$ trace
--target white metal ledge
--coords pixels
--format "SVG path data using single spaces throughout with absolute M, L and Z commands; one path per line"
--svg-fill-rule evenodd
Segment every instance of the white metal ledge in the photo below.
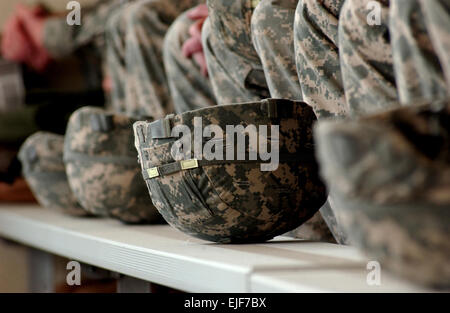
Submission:
M 148 226 L 128 226 L 112 219 L 78 218 L 72 217 L 36 206 L 2 205 L 0 209 L 0 236 L 43 251 L 147 281 L 190 292 L 410 292 L 425 291 L 420 288 L 394 278 L 383 272 L 381 286 L 368 286 L 366 282 L 366 265 L 368 261 L 355 248 L 323 243 L 317 243 L 302 241 L 281 237 L 267 243 L 250 245 L 220 245 L 190 238 L 166 225 Z

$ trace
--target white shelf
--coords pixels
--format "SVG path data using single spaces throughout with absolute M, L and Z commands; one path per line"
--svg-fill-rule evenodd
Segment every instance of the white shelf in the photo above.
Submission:
M 3 205 L 0 208 L 0 236 L 51 253 L 143 280 L 190 292 L 258 292 L 371 291 L 373 287 L 367 286 L 364 271 L 368 261 L 353 248 L 324 243 L 314 243 L 279 237 L 269 243 L 250 245 L 220 245 L 190 238 L 166 225 L 148 226 L 128 226 L 112 219 L 80 218 L 71 217 L 35 206 Z M 384 276 L 383 284 L 375 291 L 388 291 L 397 292 L 418 291 L 419 289 L 406 283 Z
M 257 273 L 251 277 L 251 292 L 278 293 L 292 293 L 331 292 L 348 293 L 352 292 L 367 293 L 424 292 L 429 292 L 429 290 L 412 285 L 388 275 L 382 271 L 380 285 L 368 285 L 366 281 L 367 272 L 364 267 L 359 268 L 346 268 L 336 269 L 328 268 L 303 270 L 281 271 L 261 274 Z

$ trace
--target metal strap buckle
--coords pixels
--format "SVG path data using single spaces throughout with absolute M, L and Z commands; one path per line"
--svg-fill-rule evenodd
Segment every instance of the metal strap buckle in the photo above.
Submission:
M 147 172 L 150 179 L 153 178 L 158 177 L 160 176 L 159 171 L 157 167 L 154 167 L 149 169 L 148 168 Z
M 197 168 L 199 167 L 198 160 L 196 159 L 191 159 L 189 160 L 181 161 L 180 164 L 182 170 L 185 170 Z

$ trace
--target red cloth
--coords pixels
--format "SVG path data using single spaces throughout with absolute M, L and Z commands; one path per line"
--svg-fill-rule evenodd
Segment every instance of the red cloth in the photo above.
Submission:
M 37 71 L 43 71 L 47 66 L 51 58 L 43 43 L 44 29 L 46 15 L 41 7 L 30 7 L 22 5 L 18 5 L 14 13 L 6 22 L 1 43 L 1 48 L 2 54 L 5 59 L 20 63 L 26 64 Z

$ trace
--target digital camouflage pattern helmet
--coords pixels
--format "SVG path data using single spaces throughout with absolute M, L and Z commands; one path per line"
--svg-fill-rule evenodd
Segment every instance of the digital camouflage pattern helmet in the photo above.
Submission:
M 19 152 L 19 158 L 22 164 L 22 168 L 23 174 L 30 188 L 38 201 L 43 207 L 57 209 L 72 215 L 85 215 L 87 214 L 79 204 L 71 191 L 69 186 L 63 161 L 63 152 L 64 138 L 63 136 L 45 132 L 38 132 L 27 139 L 23 144 Z
M 139 122 L 134 125 L 136 144 L 145 179 L 153 202 L 168 223 L 183 232 L 195 237 L 210 241 L 224 243 L 244 243 L 265 241 L 296 228 L 314 215 L 326 200 L 326 190 L 319 177 L 317 165 L 314 155 L 312 125 L 315 120 L 314 112 L 305 103 L 283 100 L 268 99 L 260 102 L 216 106 L 188 112 L 151 123 Z M 193 154 L 185 156 L 183 160 L 176 160 L 170 151 L 179 139 L 171 135 L 174 128 L 184 125 L 194 134 L 194 118 L 200 118 L 203 126 L 215 125 L 225 132 L 227 126 L 266 126 L 279 125 L 279 167 L 273 171 L 262 171 L 261 164 L 266 163 L 259 158 L 250 162 L 249 153 L 255 149 L 246 143 L 246 161 L 230 160 L 230 158 L 206 160 L 203 150 L 200 158 Z M 224 157 L 230 146 L 226 146 L 226 135 L 216 134 L 203 138 L 202 146 L 212 142 L 223 148 Z M 277 139 L 267 132 L 265 139 L 270 144 Z M 186 144 L 195 148 L 195 136 Z
M 70 186 L 80 204 L 90 213 L 99 216 L 111 216 L 117 218 L 126 223 L 143 223 L 158 222 L 161 218 L 155 208 L 151 205 L 146 186 L 142 179 L 135 149 L 132 124 L 137 120 L 125 115 L 109 113 L 100 108 L 84 107 L 74 112 L 69 121 L 64 144 L 64 161 Z
M 355 121 L 327 122 L 321 123 L 316 130 L 316 137 L 321 170 L 331 190 L 336 204 L 333 208 L 348 236 L 351 242 L 364 250 L 372 259 L 380 262 L 381 266 L 410 280 L 430 286 L 446 288 L 450 286 L 450 104 L 447 102 L 401 108 Z

